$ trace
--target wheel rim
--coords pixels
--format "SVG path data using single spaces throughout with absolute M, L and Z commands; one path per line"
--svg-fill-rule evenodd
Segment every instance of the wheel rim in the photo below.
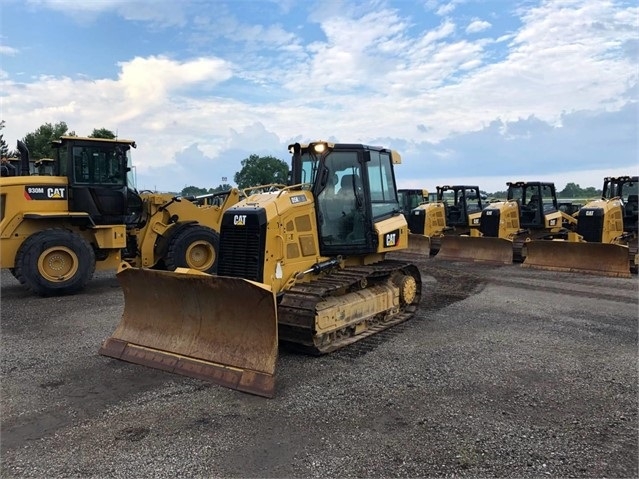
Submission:
M 215 258 L 215 251 L 211 243 L 202 240 L 194 242 L 187 248 L 186 255 L 186 262 L 188 267 L 202 271 L 206 271 L 214 264 Z
M 406 275 L 402 280 L 400 291 L 402 301 L 406 304 L 411 304 L 415 301 L 417 294 L 417 283 L 414 277 L 410 275 Z
M 79 261 L 76 253 L 66 247 L 60 246 L 57 246 L 46 249 L 38 258 L 38 271 L 42 277 L 51 282 L 64 282 L 75 275 L 79 267 Z

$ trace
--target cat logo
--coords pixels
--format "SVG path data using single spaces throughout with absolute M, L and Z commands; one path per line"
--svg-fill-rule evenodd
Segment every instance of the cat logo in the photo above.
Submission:
M 487 216 L 491 216 L 493 213 L 493 211 L 491 210 L 486 210 L 486 214 Z
M 480 219 L 478 218 L 473 218 L 472 221 L 473 224 L 478 225 L 480 223 Z
M 557 223 L 557 219 L 553 219 L 549 220 L 549 226 L 556 226 Z
M 587 210 L 585 213 L 586 216 L 594 216 L 594 210 Z
M 234 215 L 234 217 L 233 224 L 237 226 L 245 226 L 246 222 L 246 216 L 248 215 Z
M 47 197 L 53 199 L 63 199 L 65 195 L 65 189 L 63 188 L 47 188 Z
M 395 233 L 389 233 L 385 235 L 385 247 L 392 247 L 396 245 L 397 243 L 397 234 Z
M 25 186 L 25 190 L 24 195 L 26 200 L 30 201 L 33 200 L 58 200 L 66 201 L 67 197 L 67 187 L 62 186 L 54 187 L 46 185 L 33 185 L 29 186 Z

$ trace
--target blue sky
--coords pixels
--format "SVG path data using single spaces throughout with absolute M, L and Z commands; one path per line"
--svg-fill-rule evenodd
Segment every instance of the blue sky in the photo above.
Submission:
M 272 155 L 289 162 L 287 145 L 294 141 L 325 140 L 380 145 L 399 150 L 404 162 L 395 170 L 399 187 L 433 188 L 439 184 L 477 184 L 486 191 L 504 190 L 506 180 L 549 180 L 561 188 L 568 182 L 600 187 L 605 175 L 639 174 L 638 149 L 639 9 L 634 1 L 580 0 L 424 0 L 420 1 L 196 0 L 2 0 L 0 7 L 0 96 L 4 138 L 11 145 L 44 123 L 64 121 L 79 135 L 89 135 L 94 128 L 107 128 L 139 144 L 134 152 L 139 188 L 178 192 L 185 186 L 216 187 L 225 176 L 229 183 L 249 154 Z

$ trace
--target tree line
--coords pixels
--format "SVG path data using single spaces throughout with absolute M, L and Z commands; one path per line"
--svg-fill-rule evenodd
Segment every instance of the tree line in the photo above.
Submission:
M 234 174 L 234 181 L 240 189 L 273 183 L 286 184 L 289 168 L 288 163 L 272 156 L 260 156 L 254 154 L 240 161 L 241 169 Z M 49 158 L 54 156 L 52 142 L 63 136 L 78 136 L 74 131 L 70 131 L 67 123 L 62 121 L 54 124 L 45 123 L 34 131 L 29 133 L 22 139 L 29 151 L 32 159 L 37 160 L 43 158 Z M 213 188 L 204 188 L 192 185 L 184 187 L 179 194 L 183 196 L 196 196 L 230 190 L 233 186 L 225 183 Z M 0 153 L 3 158 L 19 157 L 19 153 L 15 150 L 11 150 L 0 132 Z M 95 138 L 115 139 L 117 135 L 111 130 L 104 128 L 95 128 L 88 137 Z M 0 123 L 0 131 L 6 126 L 3 119 Z
M 286 184 L 288 176 L 289 164 L 273 156 L 260 156 L 254 154 L 240 161 L 241 169 L 235 173 L 233 178 L 239 189 L 275 183 Z M 34 131 L 27 134 L 22 141 L 26 144 L 33 159 L 49 158 L 53 156 L 52 141 L 56 140 L 63 136 L 78 136 L 74 131 L 70 131 L 68 125 L 62 121 L 54 124 L 45 123 Z M 562 190 L 557 192 L 558 198 L 590 198 L 601 197 L 603 191 L 594 187 L 583 188 L 574 183 L 568 183 Z M 180 193 L 184 196 L 197 196 L 229 190 L 232 186 L 226 183 L 213 188 L 205 188 L 192 185 L 184 187 Z M 116 139 L 116 134 L 107 128 L 95 128 L 89 136 L 91 138 L 97 138 Z M 0 132 L 0 154 L 4 157 L 18 157 L 18 152 L 10 148 Z M 507 191 L 498 191 L 491 193 L 480 191 L 490 198 L 507 198 Z M 3 119 L 0 123 L 0 131 L 4 128 L 5 122 Z
M 557 191 L 557 198 L 562 199 L 588 199 L 601 197 L 603 193 L 603 189 L 598 189 L 594 187 L 589 187 L 583 188 L 576 183 L 570 182 L 560 191 Z M 492 193 L 487 193 L 488 197 L 505 199 L 507 196 L 507 191 L 499 191 Z M 603 185 L 603 178 L 602 183 Z

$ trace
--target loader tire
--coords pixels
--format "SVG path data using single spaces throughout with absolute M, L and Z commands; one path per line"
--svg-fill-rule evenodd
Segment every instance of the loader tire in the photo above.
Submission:
M 62 229 L 48 229 L 32 235 L 22 244 L 17 253 L 15 270 L 16 278 L 29 289 L 40 296 L 52 296 L 72 294 L 78 292 L 84 288 L 93 275 L 95 268 L 95 254 L 90 244 L 80 236 L 68 230 Z
M 170 239 L 164 261 L 167 270 L 172 271 L 179 267 L 189 268 L 211 274 L 217 273 L 219 242 L 219 234 L 212 229 L 204 226 L 193 225 L 185 228 L 178 232 Z
M 21 284 L 24 284 L 24 281 L 19 278 L 18 277 L 16 273 L 16 269 L 14 268 L 10 268 L 9 270 L 13 277 L 19 281 L 20 281 Z

